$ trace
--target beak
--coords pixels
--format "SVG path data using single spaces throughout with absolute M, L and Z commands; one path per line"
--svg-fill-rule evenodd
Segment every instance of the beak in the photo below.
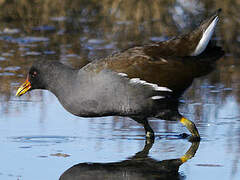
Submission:
M 20 96 L 24 94 L 28 91 L 29 91 L 31 87 L 31 83 L 29 82 L 28 77 L 25 82 L 19 87 L 17 91 L 16 96 Z

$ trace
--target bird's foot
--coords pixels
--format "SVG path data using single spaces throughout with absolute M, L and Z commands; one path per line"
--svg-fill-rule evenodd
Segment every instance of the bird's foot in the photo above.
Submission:
M 199 142 L 201 138 L 199 137 L 201 136 L 195 136 L 184 133 L 180 134 L 179 136 L 184 139 L 188 139 L 189 142 Z
M 186 127 L 187 127 L 187 128 L 191 133 L 193 135 L 189 137 L 189 141 L 193 142 L 196 141 L 200 141 L 200 136 L 198 131 L 194 123 L 193 122 L 189 120 L 184 117 L 183 116 L 180 120 L 181 123 Z

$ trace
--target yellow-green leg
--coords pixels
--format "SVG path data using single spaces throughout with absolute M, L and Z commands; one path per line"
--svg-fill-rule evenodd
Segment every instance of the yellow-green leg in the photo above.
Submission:
M 181 123 L 190 131 L 192 135 L 191 140 L 195 141 L 199 141 L 200 140 L 200 136 L 198 131 L 194 123 L 186 118 L 184 117 L 183 116 L 180 120 Z
M 145 130 L 145 134 L 147 139 L 149 139 L 154 140 L 155 136 L 154 137 L 154 132 L 150 125 L 149 124 L 147 118 L 136 117 L 132 117 L 132 119 L 133 119 L 139 123 L 142 124 Z

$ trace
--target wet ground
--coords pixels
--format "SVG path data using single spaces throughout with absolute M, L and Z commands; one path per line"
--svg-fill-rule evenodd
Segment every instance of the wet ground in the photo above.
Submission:
M 151 1 L 151 5 L 143 1 L 113 1 L 104 0 L 100 2 L 96 1 L 46 1 L 44 3 L 27 1 L 0 1 L 0 131 L 0 179 L 9 180 L 50 180 L 57 179 L 63 174 L 62 178 L 69 179 L 79 176 L 79 179 L 126 179 L 216 179 L 240 179 L 240 117 L 239 100 L 240 68 L 239 63 L 240 45 L 238 4 L 234 1 L 231 5 L 206 1 L 200 2 L 179 0 L 175 1 Z M 151 124 L 157 135 L 155 142 L 151 144 L 145 144 L 144 129 L 131 119 L 119 117 L 91 118 L 81 118 L 73 116 L 64 109 L 53 94 L 47 91 L 33 91 L 19 98 L 15 97 L 16 89 L 25 78 L 26 72 L 34 60 L 42 59 L 57 60 L 75 67 L 80 67 L 90 60 L 99 58 L 136 44 L 141 44 L 153 41 L 161 41 L 177 34 L 184 29 L 190 29 L 211 12 L 219 7 L 223 8 L 215 39 L 225 49 L 226 54 L 218 63 L 215 71 L 206 76 L 196 79 L 192 85 L 185 93 L 181 99 L 180 111 L 188 118 L 194 121 L 202 138 L 200 145 L 191 143 L 186 139 L 182 138 L 178 135 L 188 131 L 179 123 L 152 119 Z M 190 153 L 194 157 L 183 164 L 179 164 L 179 158 Z

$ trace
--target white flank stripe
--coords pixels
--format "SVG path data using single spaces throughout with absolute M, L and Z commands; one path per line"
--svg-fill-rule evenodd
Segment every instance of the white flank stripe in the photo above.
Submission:
M 125 77 L 129 76 L 128 75 L 124 73 L 118 73 L 118 75 Z
M 140 79 L 138 78 L 132 78 L 131 80 L 130 78 L 130 83 L 137 83 L 135 84 L 140 83 Z
M 156 91 L 167 91 L 171 92 L 173 91 L 168 88 L 166 87 L 161 87 L 156 84 L 145 82 L 147 81 L 141 80 L 139 79 L 141 78 L 132 78 L 131 80 L 130 78 L 130 83 L 135 84 L 139 84 L 146 85 L 151 87 Z
M 170 90 L 170 89 L 166 87 L 162 87 L 158 86 L 158 87 L 154 89 L 157 91 L 167 91 L 172 92 L 172 90 Z
M 154 96 L 150 98 L 154 100 L 166 98 L 162 96 Z
M 213 33 L 216 25 L 218 21 L 218 15 L 212 22 L 209 26 L 205 31 L 202 36 L 202 37 L 197 46 L 195 50 L 191 55 L 192 56 L 196 56 L 202 53 L 206 48 L 208 44 L 210 39 L 211 39 Z

